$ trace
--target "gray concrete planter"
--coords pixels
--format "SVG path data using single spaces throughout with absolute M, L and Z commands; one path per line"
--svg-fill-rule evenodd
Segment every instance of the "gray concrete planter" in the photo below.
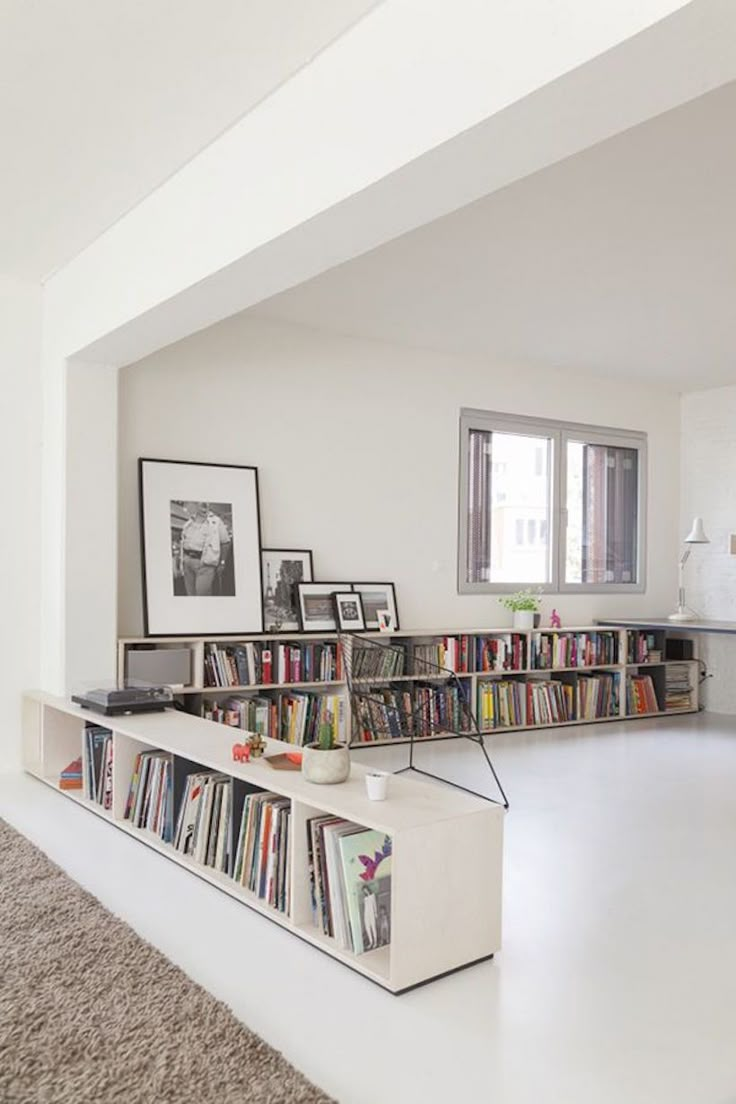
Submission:
M 350 774 L 350 763 L 349 750 L 346 745 L 341 744 L 329 750 L 321 750 L 317 744 L 309 744 L 304 746 L 302 753 L 302 773 L 307 781 L 318 784 L 332 784 L 341 783 L 347 780 Z

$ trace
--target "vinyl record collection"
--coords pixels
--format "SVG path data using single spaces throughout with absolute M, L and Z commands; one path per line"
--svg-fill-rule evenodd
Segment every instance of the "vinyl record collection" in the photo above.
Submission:
M 148 830 L 165 842 L 172 841 L 173 772 L 172 756 L 165 751 L 152 750 L 140 753 L 136 757 L 123 818 L 131 821 L 134 826 Z
M 258 792 L 246 794 L 238 835 L 233 874 L 235 881 L 284 914 L 289 914 L 290 850 L 291 803 L 289 799 L 270 792 Z
M 108 728 L 87 722 L 85 726 L 84 757 L 84 764 L 87 792 L 90 799 L 109 811 L 112 806 L 112 786 L 113 752 L 112 731 Z
M 230 826 L 232 799 L 232 779 L 227 775 L 205 770 L 188 775 L 179 808 L 173 842 L 177 850 L 204 865 L 225 873 L 229 872 L 230 854 Z
M 389 836 L 344 819 L 325 815 L 307 820 L 307 841 L 313 922 L 324 934 L 334 938 L 340 948 L 361 954 L 389 944 L 391 929 L 391 868 L 392 842 Z

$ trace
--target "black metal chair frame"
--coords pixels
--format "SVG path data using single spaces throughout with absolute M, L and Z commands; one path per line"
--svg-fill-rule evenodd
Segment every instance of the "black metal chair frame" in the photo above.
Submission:
M 409 743 L 409 764 L 393 773 L 415 772 L 509 809 L 509 802 L 486 747 L 485 740 L 470 702 L 468 687 L 456 673 L 412 652 L 410 658 L 411 678 L 407 679 L 403 666 L 410 653 L 406 648 L 354 633 L 340 632 L 339 639 L 342 661 L 350 701 L 353 728 L 358 724 L 362 730 L 370 732 L 373 738 L 393 742 L 396 728 Z M 501 797 L 500 801 L 423 769 L 415 765 L 415 745 L 448 736 L 468 740 L 479 747 Z M 447 721 L 436 723 L 432 712 L 427 716 L 425 701 L 417 700 L 416 690 L 424 684 L 451 688 L 456 696 L 459 724 L 448 725 Z M 397 695 L 409 692 L 411 707 L 398 703 Z M 371 655 L 367 664 L 356 658 Z M 392 694 L 393 700 L 387 702 L 384 693 Z

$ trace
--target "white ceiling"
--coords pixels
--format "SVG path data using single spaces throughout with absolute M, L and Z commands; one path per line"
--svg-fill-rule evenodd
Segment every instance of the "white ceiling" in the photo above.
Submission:
M 349 334 L 514 363 L 562 366 L 586 372 L 662 381 L 681 391 L 736 382 L 736 84 L 731 84 L 509 187 L 259 305 L 256 313 Z
M 0 146 L 3 164 L 0 174 L 0 273 L 38 281 L 67 261 L 371 8 L 378 0 L 127 0 L 0 0 Z

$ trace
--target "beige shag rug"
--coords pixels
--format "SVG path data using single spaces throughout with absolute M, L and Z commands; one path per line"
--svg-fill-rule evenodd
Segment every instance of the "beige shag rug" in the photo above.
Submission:
M 225 1005 L 214 999 L 55 866 L 32 844 L 0 820 L 0 1100 L 5 1104 L 233 1104 L 327 1104 L 329 1099 L 290 1066 L 284 1058 L 238 1022 Z

